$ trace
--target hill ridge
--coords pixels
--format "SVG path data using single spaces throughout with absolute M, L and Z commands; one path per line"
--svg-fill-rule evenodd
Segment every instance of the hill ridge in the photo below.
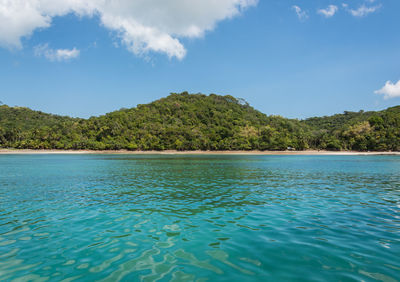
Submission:
M 342 114 L 320 117 L 314 117 L 303 120 L 291 119 L 273 115 L 268 116 L 252 107 L 245 101 L 229 95 L 205 94 L 191 94 L 184 92 L 175 93 L 147 104 L 140 104 L 132 108 L 117 110 L 106 114 L 85 119 L 44 113 L 24 107 L 10 107 L 6 105 L 0 105 L 0 148 L 43 149 L 142 150 L 284 150 L 291 148 L 298 150 L 313 149 L 373 151 L 400 151 L 400 105 L 382 111 L 354 112 L 346 111 Z

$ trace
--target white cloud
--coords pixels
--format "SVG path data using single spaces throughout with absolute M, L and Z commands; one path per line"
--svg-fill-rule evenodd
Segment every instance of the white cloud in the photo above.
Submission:
M 299 6 L 295 5 L 293 5 L 292 8 L 296 13 L 300 21 L 301 20 L 306 20 L 308 18 L 308 14 L 307 12 L 302 10 Z
M 42 56 L 53 62 L 58 61 L 56 62 L 67 61 L 76 58 L 80 55 L 80 50 L 76 49 L 77 48 L 69 49 L 56 49 L 56 50 L 49 48 L 48 44 L 42 44 L 44 45 L 39 45 L 35 47 L 35 55 L 40 57 Z
M 213 30 L 218 22 L 236 16 L 249 7 L 257 5 L 258 0 L 167 0 L 40 0 L 0 0 L 0 46 L 11 48 L 22 48 L 21 38 L 30 36 L 36 30 L 50 27 L 53 17 L 74 13 L 81 16 L 98 16 L 103 26 L 116 32 L 127 49 L 138 55 L 145 54 L 151 51 L 164 53 L 171 57 L 182 59 L 187 51 L 179 40 L 185 37 L 194 38 L 203 36 L 208 31 Z
M 317 13 L 322 15 L 326 17 L 327 18 L 334 16 L 337 11 L 338 11 L 338 7 L 334 5 L 330 5 L 325 9 L 321 9 L 317 10 Z
M 400 80 L 396 83 L 395 84 L 390 81 L 387 81 L 385 85 L 380 89 L 375 91 L 374 93 L 384 95 L 384 99 L 388 99 L 398 97 L 400 97 Z
M 368 14 L 376 12 L 381 6 L 381 5 L 367 7 L 367 6 L 363 4 L 359 8 L 354 10 L 355 9 L 350 9 L 349 11 L 351 14 L 352 15 L 356 17 L 363 17 L 368 15 Z

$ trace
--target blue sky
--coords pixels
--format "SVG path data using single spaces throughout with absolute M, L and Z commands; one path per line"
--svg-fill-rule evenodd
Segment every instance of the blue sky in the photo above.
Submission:
M 25 106 L 46 112 L 83 117 L 102 114 L 124 107 L 128 108 L 167 96 L 171 92 L 180 92 L 228 94 L 245 99 L 257 109 L 267 114 L 276 114 L 293 118 L 328 115 L 349 110 L 378 110 L 400 104 L 400 40 L 398 29 L 400 25 L 400 0 L 327 1 L 323 0 L 226 0 L 220 1 L 208 0 L 208 5 L 198 6 L 194 10 L 181 4 L 183 0 L 160 1 L 133 0 L 138 5 L 108 14 L 93 0 L 93 7 L 60 7 L 66 3 L 43 10 L 34 7 L 22 15 L 21 8 L 0 0 L 0 5 L 6 7 L 0 14 L 0 76 L 0 101 L 11 106 Z M 141 19 L 134 11 L 138 11 L 147 16 Z M 123 17 L 136 24 L 127 26 Z M 382 96 L 374 92 L 380 89 Z M 163 14 L 152 14 L 156 10 Z

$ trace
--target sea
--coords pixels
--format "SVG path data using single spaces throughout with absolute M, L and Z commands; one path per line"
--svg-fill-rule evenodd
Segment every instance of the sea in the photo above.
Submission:
M 400 281 L 400 156 L 350 156 L 196 155 L 72 154 L 14 155 L 0 155 L 0 281 Z

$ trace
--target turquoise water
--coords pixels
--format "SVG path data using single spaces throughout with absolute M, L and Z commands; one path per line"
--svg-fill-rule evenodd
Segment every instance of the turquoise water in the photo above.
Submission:
M 185 281 L 318 281 L 397 281 L 400 277 L 400 157 L 392 156 L 225 156 L 95 155 L 1 155 L 0 160 L 0 281 L 37 281 L 91 281 L 95 280 L 114 281 L 162 280 Z

